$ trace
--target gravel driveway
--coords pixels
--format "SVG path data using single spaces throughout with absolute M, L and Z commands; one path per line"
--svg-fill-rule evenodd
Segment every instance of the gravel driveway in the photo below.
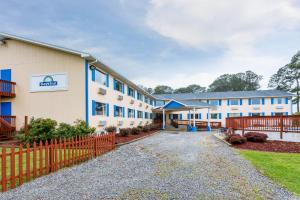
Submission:
M 250 164 L 239 156 L 237 151 L 230 148 L 218 140 L 210 133 L 205 132 L 192 134 L 193 133 L 184 133 L 176 134 L 169 132 L 163 132 L 153 136 L 128 145 L 123 146 L 112 152 L 83 164 L 72 168 L 64 169 L 50 175 L 42 177 L 11 191 L 0 195 L 0 199 L 114 199 L 229 199 L 293 199 L 293 196 L 285 190 L 276 185 L 266 178 L 258 173 Z

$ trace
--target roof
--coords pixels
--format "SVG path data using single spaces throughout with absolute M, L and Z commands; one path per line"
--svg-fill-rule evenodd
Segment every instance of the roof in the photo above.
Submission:
M 51 44 L 33 40 L 18 36 L 6 33 L 0 32 L 0 41 L 3 40 L 11 39 L 28 43 L 43 47 L 44 47 L 56 50 L 75 55 L 79 56 L 93 63 L 94 66 L 98 67 L 108 73 L 112 75 L 119 80 L 124 82 L 133 88 L 137 90 L 143 94 L 152 98 L 156 98 L 126 78 L 125 77 L 114 70 L 100 61 L 94 56 L 89 53 L 76 50 Z
M 177 111 L 184 110 L 190 110 L 196 108 L 194 109 L 211 108 L 216 106 L 212 105 L 211 105 L 207 103 L 201 102 L 198 100 L 182 100 L 180 101 L 172 99 L 173 100 L 170 100 L 165 104 L 155 108 L 155 110 L 163 110 L 161 109 L 170 110 L 179 110 Z
M 259 90 L 255 91 L 238 91 L 218 92 L 212 92 L 192 93 L 171 94 L 166 94 L 152 95 L 158 99 L 165 100 L 175 99 L 180 101 L 181 100 L 186 100 L 207 99 L 218 99 L 239 98 L 244 98 L 265 97 L 292 97 L 293 95 L 291 93 L 279 90 Z

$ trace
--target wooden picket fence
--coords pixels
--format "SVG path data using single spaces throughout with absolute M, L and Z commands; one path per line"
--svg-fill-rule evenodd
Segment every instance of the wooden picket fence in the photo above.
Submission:
M 56 140 L 51 140 L 50 142 L 40 143 L 34 143 L 32 148 L 28 143 L 25 147 L 21 144 L 18 146 L 2 147 L 0 156 L 1 164 L 1 191 L 4 192 L 31 180 L 32 179 L 54 172 L 61 168 L 68 167 L 78 164 L 98 156 L 115 148 L 115 134 L 113 133 L 100 135 L 80 137 Z

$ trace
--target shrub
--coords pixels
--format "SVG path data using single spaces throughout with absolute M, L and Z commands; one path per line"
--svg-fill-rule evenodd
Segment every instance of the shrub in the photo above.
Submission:
M 131 129 L 129 128 L 124 128 L 119 130 L 119 134 L 124 137 L 128 136 L 130 133 Z
M 145 125 L 142 129 L 143 132 L 149 132 L 150 130 L 150 126 L 149 125 Z
M 134 135 L 138 135 L 140 133 L 140 129 L 136 127 L 135 127 L 131 129 L 131 134 Z
M 247 140 L 247 138 L 242 136 L 238 134 L 231 134 L 233 135 L 229 135 L 226 139 L 230 144 L 241 144 L 246 142 Z
M 246 137 L 248 141 L 255 142 L 266 142 L 266 141 L 268 137 L 266 134 L 257 132 L 249 132 L 244 135 Z
M 91 127 L 84 121 L 82 120 L 76 120 L 75 123 L 74 127 L 75 131 L 75 135 L 80 136 L 86 135 L 90 134 L 95 133 L 96 129 L 97 128 Z
M 114 126 L 109 126 L 104 129 L 109 133 L 115 133 L 116 131 L 116 127 Z

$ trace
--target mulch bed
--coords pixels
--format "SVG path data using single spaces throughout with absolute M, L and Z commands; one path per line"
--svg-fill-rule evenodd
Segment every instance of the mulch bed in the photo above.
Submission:
M 263 143 L 261 143 L 247 142 L 243 144 L 233 145 L 233 147 L 240 149 L 244 149 L 262 151 L 273 152 L 277 152 L 296 153 L 300 153 L 300 143 L 298 142 L 292 142 L 280 141 L 268 140 L 267 142 Z
M 131 141 L 145 136 L 150 135 L 158 131 L 156 130 L 152 131 L 146 132 L 142 132 L 137 135 L 133 135 L 129 134 L 130 135 L 123 137 L 125 136 L 121 136 L 118 134 L 116 134 L 116 144 L 126 143 Z

